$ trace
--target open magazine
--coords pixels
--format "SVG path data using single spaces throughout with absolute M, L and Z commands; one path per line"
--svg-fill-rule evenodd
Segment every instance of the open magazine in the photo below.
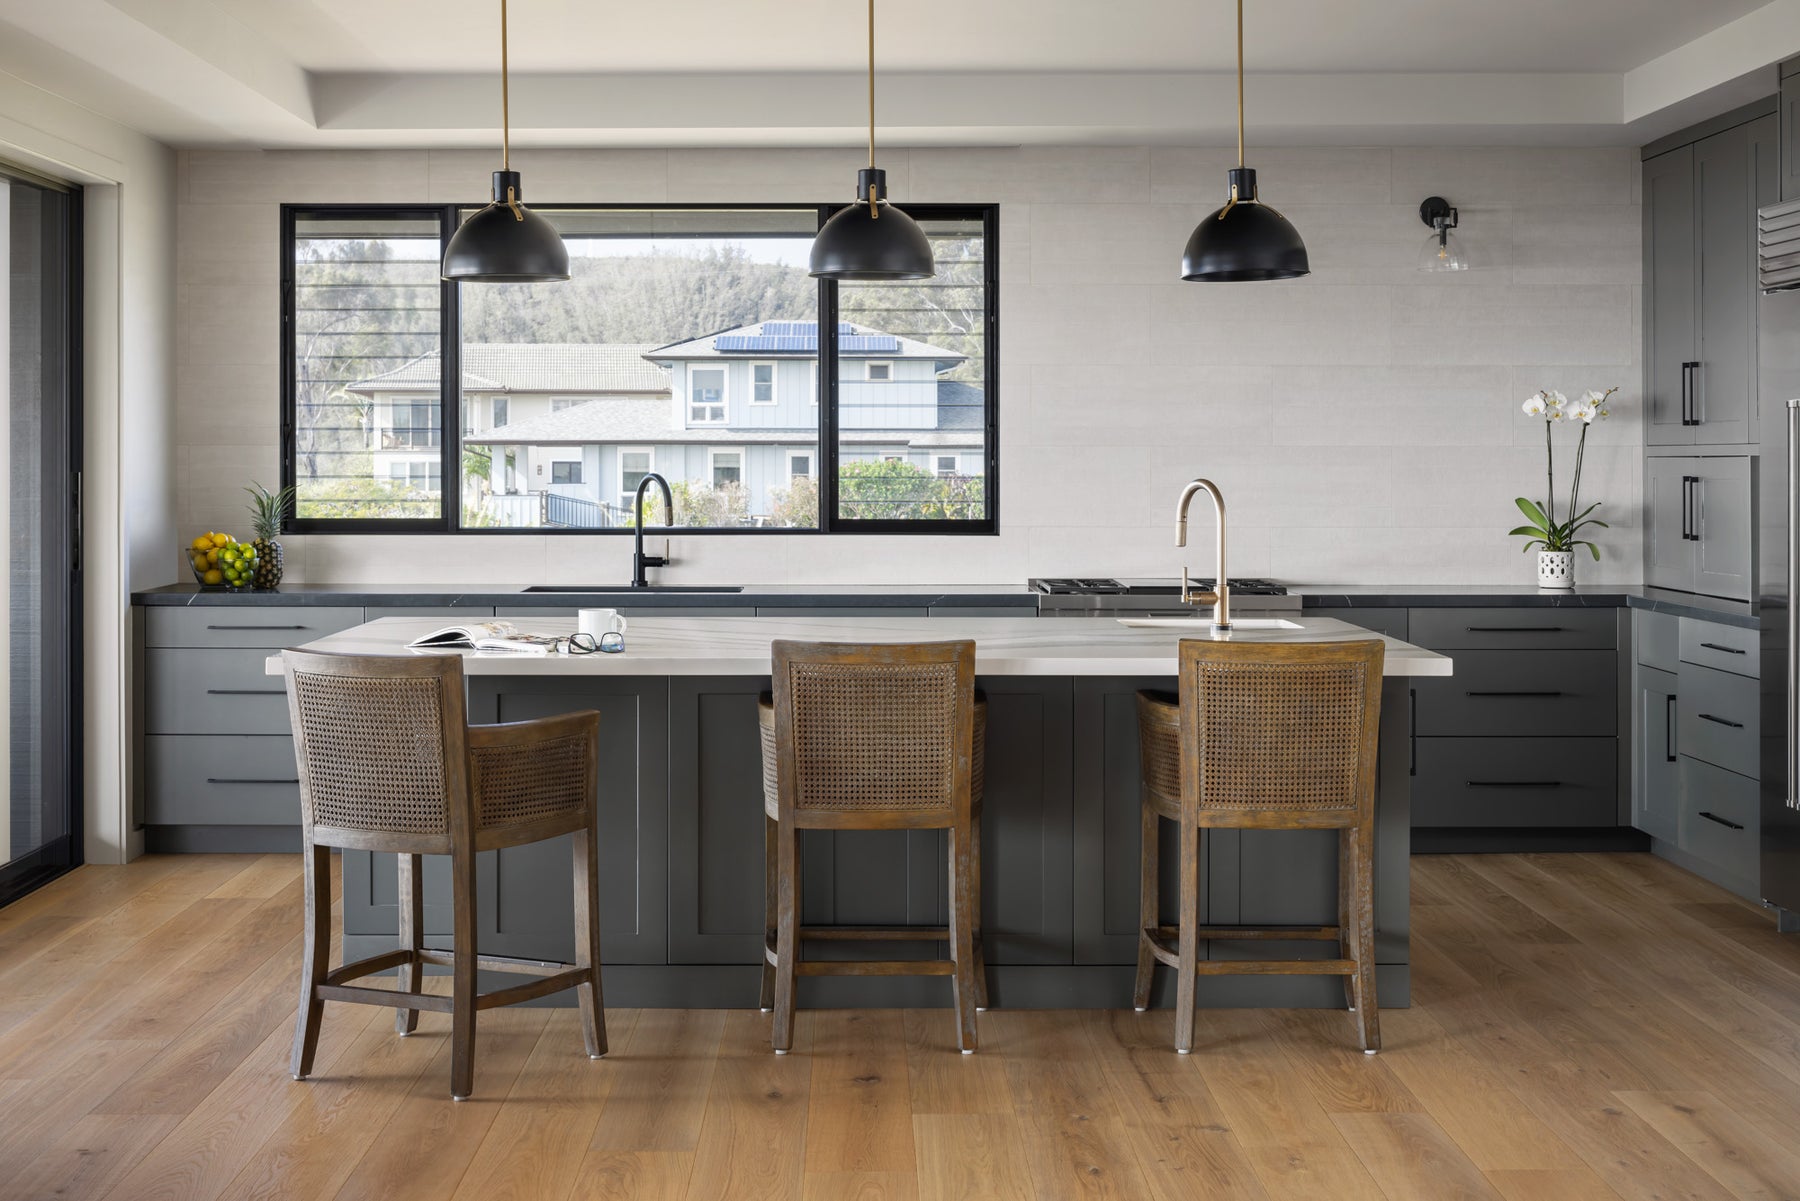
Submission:
M 508 621 L 479 621 L 444 628 L 418 638 L 408 644 L 411 649 L 472 649 L 481 652 L 545 655 L 552 653 L 563 639 L 553 635 L 525 633 Z

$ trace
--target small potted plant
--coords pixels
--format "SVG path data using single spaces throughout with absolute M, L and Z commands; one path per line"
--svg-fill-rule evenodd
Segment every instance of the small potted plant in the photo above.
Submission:
M 250 510 L 254 540 L 251 544 L 256 554 L 253 584 L 254 590 L 269 591 L 277 589 L 282 579 L 284 563 L 283 549 L 278 539 L 282 519 L 295 495 L 295 487 L 289 486 L 272 493 L 259 483 L 245 488 L 252 498 Z
M 1537 392 L 1523 402 L 1525 413 L 1543 418 L 1545 429 L 1547 483 L 1545 500 L 1539 503 L 1522 496 L 1514 501 L 1529 523 L 1510 530 L 1510 535 L 1525 536 L 1524 552 L 1538 547 L 1538 587 L 1548 589 L 1573 589 L 1575 547 L 1585 546 L 1597 562 L 1601 556 L 1596 543 L 1576 536 L 1587 527 L 1608 528 L 1606 523 L 1590 516 L 1600 505 L 1598 501 L 1583 509 L 1579 507 L 1581 477 L 1587 433 L 1593 422 L 1607 418 L 1609 399 L 1619 390 L 1615 387 L 1602 391 L 1588 391 L 1571 405 L 1562 393 L 1552 390 Z M 1562 521 L 1557 518 L 1552 430 L 1556 424 L 1564 421 L 1581 425 L 1567 510 Z

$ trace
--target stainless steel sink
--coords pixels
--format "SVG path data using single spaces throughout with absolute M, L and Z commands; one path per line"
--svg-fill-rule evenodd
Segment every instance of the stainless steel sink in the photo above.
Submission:
M 650 593 L 707 593 L 724 594 L 739 593 L 743 591 L 742 586 L 678 585 L 657 585 L 634 587 L 627 585 L 604 585 L 600 586 L 572 585 L 538 585 L 526 587 L 522 591 L 528 593 L 564 593 L 616 595 Z

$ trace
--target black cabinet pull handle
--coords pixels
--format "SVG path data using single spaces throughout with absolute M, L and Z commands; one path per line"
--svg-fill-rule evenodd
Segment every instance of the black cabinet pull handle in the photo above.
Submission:
M 1683 529 L 1682 536 L 1684 540 L 1695 541 L 1700 540 L 1700 476 L 1683 476 L 1682 480 L 1683 488 Z
M 293 785 L 299 782 L 297 778 L 212 778 L 208 777 L 206 783 L 216 785 Z
M 1544 626 L 1466 626 L 1464 631 L 1469 632 L 1535 633 L 1563 632 L 1564 627 L 1552 625 Z
M 1698 816 L 1734 830 L 1741 830 L 1746 829 L 1743 825 L 1718 816 L 1708 811 L 1699 811 Z
M 1553 788 L 1562 786 L 1562 781 L 1490 781 L 1468 780 L 1465 785 L 1470 788 Z
M 1705 713 L 1696 714 L 1700 719 L 1733 728 L 1744 729 L 1744 723 L 1728 719 Z
M 1690 537 L 1693 541 L 1701 541 L 1704 522 L 1703 503 L 1704 496 L 1701 476 L 1689 477 L 1692 495 L 1691 508 L 1692 515 L 1691 519 L 1692 529 Z
M 1681 501 L 1681 527 L 1680 536 L 1683 541 L 1691 539 L 1691 514 L 1689 485 L 1691 477 L 1685 476 L 1680 477 Z
M 1668 763 L 1678 763 L 1678 757 L 1676 749 L 1676 739 L 1674 731 L 1677 694 L 1668 694 L 1665 699 L 1665 737 L 1666 759 Z
M 1489 690 L 1467 690 L 1464 695 L 1471 697 L 1495 697 L 1552 698 L 1564 695 L 1562 691 L 1525 691 Z
M 1702 648 L 1728 653 L 1742 655 L 1747 653 L 1745 649 L 1726 646 L 1708 642 L 1703 642 L 1699 644 Z
M 204 628 L 210 631 L 237 630 L 269 631 L 282 630 L 303 630 L 309 628 L 301 624 L 281 625 L 228 625 L 210 624 Z
M 207 689 L 207 695 L 228 696 L 274 696 L 285 695 L 285 689 Z
M 1701 365 L 1699 361 L 1689 361 L 1682 364 L 1681 378 L 1682 394 L 1682 425 L 1687 426 L 1699 426 L 1701 422 L 1697 414 L 1696 391 L 1694 387 L 1694 380 L 1698 370 Z

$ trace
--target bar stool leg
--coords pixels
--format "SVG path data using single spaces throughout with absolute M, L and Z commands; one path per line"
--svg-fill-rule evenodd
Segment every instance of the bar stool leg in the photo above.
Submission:
M 1186 1054 L 1192 1050 L 1197 1002 L 1197 973 L 1198 929 L 1200 918 L 1200 857 L 1204 849 L 1198 826 L 1185 815 L 1180 824 L 1180 903 L 1178 919 L 1178 982 L 1175 1021 L 1175 1046 L 1179 1053 Z
M 1137 945 L 1137 964 L 1133 995 L 1133 1006 L 1140 1013 L 1148 1008 L 1154 977 L 1155 960 L 1147 930 L 1155 929 L 1159 925 L 1160 818 L 1148 802 L 1147 790 L 1140 787 L 1141 834 L 1140 869 L 1140 902 Z
M 765 926 L 763 948 L 761 955 L 762 968 L 759 1007 L 762 1012 L 770 1013 L 774 1004 L 775 966 L 769 959 L 766 947 L 776 937 L 777 923 L 779 862 L 777 842 L 779 827 L 777 820 L 765 816 Z
M 1352 903 L 1356 877 L 1353 840 L 1355 836 L 1355 828 L 1343 828 L 1338 831 L 1338 894 L 1339 958 L 1353 959 L 1355 955 L 1354 938 L 1352 924 Z M 1356 996 L 1356 983 L 1353 975 L 1347 975 L 1342 979 L 1346 1008 L 1353 1012 L 1358 1008 Z
M 460 847 L 451 854 L 453 910 L 452 1020 L 452 1095 L 454 1100 L 466 1100 L 472 1093 L 476 1023 L 476 976 L 478 952 L 475 925 L 475 863 L 472 851 Z
M 776 955 L 771 1045 L 777 1054 L 785 1054 L 791 1048 L 794 1020 L 797 965 L 799 947 L 800 868 L 799 863 L 798 830 L 791 825 L 779 825 L 776 832 L 777 860 Z
M 416 993 L 422 989 L 423 965 L 418 956 L 422 948 L 422 891 L 419 884 L 423 857 L 417 855 L 397 854 L 397 884 L 400 948 L 412 952 L 414 958 L 397 972 L 402 990 Z M 419 1010 L 402 1007 L 395 1012 L 395 1028 L 398 1035 L 405 1036 L 416 1030 Z
M 974 914 L 979 903 L 971 860 L 973 838 L 971 830 L 952 828 L 948 831 L 950 848 L 950 876 L 949 921 L 954 969 L 953 982 L 954 1003 L 957 1015 L 959 1047 L 964 1054 L 973 1053 L 977 1047 L 975 1008 L 977 1000 L 976 967 L 973 937 Z
M 591 979 L 576 986 L 586 1052 L 590 1058 L 600 1058 L 608 1052 L 602 988 L 597 883 L 598 878 L 597 841 L 594 829 L 590 826 L 573 833 L 573 874 L 575 966 L 589 969 Z
M 1373 1054 L 1380 1050 L 1375 941 L 1375 920 L 1373 890 L 1374 860 L 1374 827 L 1370 822 L 1354 830 L 1355 894 L 1352 901 L 1356 970 L 1355 1000 L 1358 1032 L 1364 1053 Z
M 316 987 L 324 982 L 328 970 L 330 935 L 330 850 L 307 843 L 303 850 L 304 904 L 304 931 L 300 994 L 290 1072 L 295 1080 L 305 1079 L 311 1072 L 319 1038 L 324 1002 L 316 997 Z
M 971 881 L 971 894 L 973 898 L 970 915 L 973 934 L 974 991 L 975 1007 L 978 1012 L 988 1009 L 988 986 L 984 944 L 982 934 L 982 834 L 980 809 L 976 808 L 971 817 L 969 869 Z

